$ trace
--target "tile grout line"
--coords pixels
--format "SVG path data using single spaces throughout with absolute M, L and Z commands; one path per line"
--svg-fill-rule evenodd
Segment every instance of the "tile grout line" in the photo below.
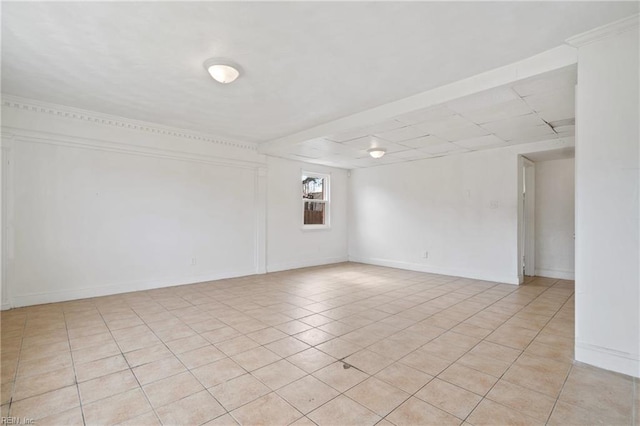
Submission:
M 96 309 L 106 326 L 114 342 L 120 351 L 120 354 L 128 367 L 128 370 L 134 378 L 139 387 L 148 403 L 151 408 L 151 410 L 160 422 L 160 419 L 155 408 L 149 399 L 145 391 L 134 372 L 124 352 L 122 352 L 122 348 L 113 334 L 113 330 L 109 327 L 108 323 L 105 319 L 103 313 L 98 305 L 96 305 Z M 136 316 L 142 321 L 142 320 L 137 313 L 127 305 Z M 120 423 L 130 420 L 140 416 L 135 416 L 135 417 L 127 419 Z M 110 398 L 115 395 L 112 395 L 102 399 Z M 139 414 L 144 415 L 145 413 Z
M 542 331 L 545 327 L 569 301 L 574 293 L 573 291 L 563 304 L 562 304 L 545 324 L 525 347 L 521 351 L 520 355 L 510 364 L 509 368 L 506 369 L 500 377 L 491 387 L 480 402 L 474 408 L 474 409 L 484 400 L 499 381 L 503 379 L 503 377 L 516 362 L 524 355 L 526 350 L 535 339 Z M 549 286 L 542 292 L 528 303 L 522 307 L 519 311 L 513 314 L 509 319 L 513 318 L 520 312 L 534 302 L 556 284 L 560 280 L 556 280 L 551 286 Z M 507 408 L 511 408 L 499 402 L 491 400 L 491 401 Z M 473 409 L 469 414 L 463 421 L 467 421 L 469 416 L 473 413 Z M 529 388 L 525 388 L 538 393 L 542 393 Z M 520 414 L 525 415 L 524 412 Z M 512 383 L 507 380 L 507 382 Z M 550 412 L 549 416 L 552 414 Z
M 352 296 L 338 290 L 340 282 L 332 277 L 327 284 L 321 282 L 317 283 L 328 290 L 315 293 L 317 295 L 332 295 L 328 298 L 319 297 L 320 300 L 314 301 L 304 296 L 299 296 L 300 292 L 287 293 L 298 299 L 302 299 L 309 301 L 309 305 L 303 306 L 316 305 L 312 311 L 307 315 L 296 317 L 291 317 L 284 313 L 288 307 L 284 306 L 287 302 L 280 297 L 283 286 L 276 283 L 277 280 L 272 280 L 266 284 L 272 284 L 276 286 L 273 290 L 274 296 L 268 296 L 272 292 L 266 291 L 260 292 L 259 298 L 252 298 L 243 304 L 240 299 L 248 296 L 246 290 L 252 283 L 246 280 L 239 283 L 241 286 L 239 291 L 235 291 L 230 285 L 220 289 L 216 289 L 215 292 L 222 291 L 230 291 L 231 295 L 223 298 L 222 301 L 218 300 L 213 291 L 200 293 L 211 299 L 211 304 L 216 303 L 222 306 L 219 308 L 223 311 L 228 309 L 231 314 L 231 319 L 236 311 L 240 315 L 245 315 L 248 319 L 245 321 L 239 321 L 233 320 L 227 323 L 223 320 L 217 320 L 226 326 L 239 332 L 238 336 L 222 340 L 220 342 L 225 342 L 236 337 L 246 337 L 255 342 L 258 346 L 254 348 L 232 355 L 225 354 L 225 359 L 229 359 L 233 360 L 232 356 L 240 354 L 258 348 L 270 349 L 265 346 L 273 342 L 262 343 L 248 336 L 250 334 L 262 330 L 271 328 L 283 331 L 277 328 L 281 324 L 297 321 L 304 323 L 311 327 L 309 330 L 319 330 L 332 336 L 329 340 L 310 345 L 305 341 L 295 336 L 306 331 L 293 334 L 285 332 L 286 336 L 277 340 L 282 340 L 289 337 L 293 337 L 297 340 L 309 345 L 307 348 L 284 357 L 278 354 L 279 359 L 260 368 L 266 367 L 281 360 L 285 360 L 289 362 L 288 358 L 309 349 L 314 349 L 326 354 L 332 358 L 335 358 L 329 353 L 317 347 L 334 340 L 341 339 L 345 334 L 362 329 L 370 325 L 379 325 L 384 324 L 393 328 L 393 332 L 364 347 L 357 349 L 354 353 L 364 350 L 371 350 L 372 346 L 408 329 L 417 324 L 430 318 L 442 315 L 443 318 L 451 318 L 451 321 L 455 321 L 454 325 L 447 328 L 442 328 L 443 332 L 439 335 L 425 342 L 420 346 L 397 360 L 395 355 L 391 357 L 393 361 L 391 365 L 398 363 L 400 359 L 418 350 L 441 335 L 449 332 L 475 338 L 477 337 L 473 333 L 469 335 L 454 329 L 476 315 L 480 314 L 504 299 L 518 292 L 518 288 L 501 295 L 500 299 L 495 300 L 485 306 L 486 300 L 482 300 L 481 295 L 495 290 L 501 284 L 494 284 L 478 292 L 468 293 L 464 291 L 464 287 L 460 283 L 456 284 L 457 281 L 462 281 L 462 279 L 458 278 L 443 282 L 429 282 L 431 279 L 418 281 L 417 276 L 403 277 L 397 281 L 407 285 L 412 291 L 406 292 L 398 285 L 394 285 L 392 289 L 382 292 L 385 283 L 377 284 L 372 288 L 366 288 L 361 282 L 357 286 L 356 295 Z M 172 297 L 179 298 L 189 305 L 184 307 L 176 307 L 169 309 L 158 301 L 159 298 L 147 297 L 148 300 L 163 307 L 162 312 L 170 313 L 174 317 L 189 328 L 196 334 L 192 335 L 202 337 L 201 333 L 192 328 L 193 321 L 183 318 L 188 318 L 189 314 L 183 315 L 172 312 L 193 307 L 203 313 L 209 313 L 208 308 L 202 308 L 198 305 L 193 304 L 187 297 L 193 295 L 193 292 L 183 292 L 181 291 L 171 295 L 167 293 L 167 297 Z M 483 341 L 490 342 L 484 339 L 514 318 L 522 314 L 525 309 L 533 304 L 542 300 L 543 304 L 549 308 L 551 304 L 547 305 L 544 302 L 554 288 L 565 290 L 564 288 L 556 287 L 559 281 L 556 282 L 545 289 L 524 305 L 521 305 L 518 310 L 506 319 L 502 321 L 492 329 L 486 329 L 491 332 L 487 336 L 480 338 L 478 342 L 461 355 L 451 362 L 448 367 L 458 362 L 463 357 L 468 354 L 478 345 Z M 517 349 L 520 353 L 510 365 L 502 374 L 485 395 L 481 399 L 479 403 L 488 398 L 486 397 L 511 367 L 516 362 L 523 357 L 527 350 L 544 331 L 545 327 L 548 327 L 550 323 L 565 313 L 563 310 L 572 303 L 571 298 L 574 297 L 575 291 L 571 291 L 571 293 L 559 308 L 554 308 L 554 313 L 538 328 L 535 335 L 523 349 Z M 341 330 L 339 335 L 334 335 L 323 330 L 320 327 L 336 322 L 347 324 L 348 319 L 353 316 L 358 316 L 358 320 L 367 320 L 371 321 L 352 330 L 346 333 Z M 433 294 L 426 298 L 419 297 L 419 302 L 409 306 L 405 305 L 401 310 L 386 311 L 378 308 L 387 304 L 393 304 L 394 302 L 407 301 L 413 296 L 417 296 L 418 294 L 427 293 L 436 289 L 445 290 L 449 290 L 444 293 L 434 296 Z M 429 314 L 420 320 L 414 320 L 420 316 L 420 310 L 418 309 L 410 315 L 403 316 L 402 313 L 410 311 L 422 305 L 425 305 L 440 298 L 447 301 L 444 305 L 435 306 L 437 311 Z M 142 320 L 142 322 L 147 328 L 168 350 L 186 369 L 186 371 L 192 372 L 177 355 L 169 346 L 171 342 L 190 337 L 188 336 L 175 338 L 171 340 L 167 340 L 160 338 L 153 329 L 151 329 L 146 321 Z M 291 318 L 287 321 L 278 323 L 274 322 L 262 322 L 259 314 L 268 315 L 269 309 L 275 315 L 281 315 Z M 355 308 L 348 315 L 335 318 L 323 315 L 324 313 L 335 309 L 346 308 L 346 312 L 351 305 Z M 120 345 L 115 339 L 111 328 L 107 326 L 112 338 L 120 350 L 120 355 L 124 357 L 126 363 L 136 380 L 138 387 L 143 388 L 140 382 L 133 372 L 133 368 L 124 354 Z M 316 315 L 324 316 L 330 321 L 326 323 L 320 324 L 314 321 L 317 326 L 305 323 L 303 319 L 307 317 L 315 316 Z M 556 405 L 571 373 L 574 369 L 573 363 L 569 368 L 564 379 L 559 395 L 555 399 L 554 404 L 549 415 L 549 419 L 553 413 Z M 467 306 L 458 311 L 456 307 L 463 304 L 468 301 L 484 305 L 482 309 L 474 311 L 473 306 Z M 563 338 L 564 327 L 558 327 L 565 324 L 558 324 L 553 326 L 553 330 L 549 333 Z M 385 295 L 391 299 L 379 302 L 377 299 L 374 305 L 359 302 L 379 297 Z M 125 301 L 129 310 L 133 312 L 140 318 L 140 314 L 136 310 L 134 304 L 129 303 L 131 299 L 121 299 L 120 302 Z M 252 327 L 249 321 L 257 321 L 265 327 L 253 331 L 245 327 Z M 70 311 L 63 310 L 68 341 L 70 342 L 70 329 L 66 319 Z M 406 320 L 408 324 L 398 321 L 394 323 L 383 323 L 384 320 L 392 317 L 401 318 Z M 434 379 L 432 378 L 428 382 L 402 402 L 396 408 L 400 406 L 422 389 Z M 23 332 L 21 341 L 25 340 L 24 331 L 27 327 L 28 321 L 28 316 L 24 321 L 22 328 Z M 539 359 L 556 359 L 540 355 L 527 353 L 527 356 L 532 356 Z M 305 370 L 305 375 L 289 383 L 291 383 L 311 375 L 319 369 L 309 372 Z M 24 362 L 21 356 L 24 349 L 21 342 L 18 362 Z M 307 285 L 300 282 L 294 285 L 302 291 Z M 242 324 L 246 322 L 242 328 L 245 332 L 236 329 L 232 324 Z M 338 392 L 337 399 L 341 394 L 352 400 L 345 392 L 359 384 L 357 384 L 343 392 Z M 300 309 L 306 309 L 299 305 L 297 300 L 292 306 L 297 306 L 297 308 L 291 308 L 291 310 Z M 207 347 L 212 346 L 217 349 L 217 344 L 205 339 L 208 342 Z M 14 388 L 19 367 L 17 362 L 14 378 Z M 467 315 L 462 321 L 458 321 L 461 311 Z M 254 377 L 252 373 L 255 369 L 250 371 L 243 368 L 244 374 L 248 374 Z M 95 305 L 95 309 L 99 312 L 105 324 L 104 317 L 98 307 L 100 305 Z M 450 317 L 442 313 L 449 310 L 454 314 Z M 528 318 L 536 322 L 536 317 L 525 317 L 520 318 L 524 321 Z M 373 350 L 374 353 L 384 357 L 389 357 L 384 354 L 388 352 L 379 353 Z M 332 399 L 317 407 L 308 414 L 322 407 Z M 74 376 L 76 373 L 76 366 L 72 356 L 72 360 L 74 371 Z M 386 315 L 382 316 L 373 315 L 373 312 L 379 312 Z M 76 374 L 76 385 L 79 399 L 79 387 Z M 270 391 L 281 397 L 278 392 L 280 388 L 275 390 Z M 452 302 L 452 298 L 457 299 L 454 303 L 447 306 L 446 303 Z M 367 379 L 375 376 L 376 373 L 369 375 L 367 372 Z M 150 404 L 151 407 L 157 418 L 158 416 L 152 404 Z M 510 347 L 501 344 L 495 343 L 494 344 L 508 348 Z M 474 367 L 467 367 L 477 371 L 482 371 Z M 532 311 L 531 315 L 537 315 L 537 311 Z M 337 360 L 342 361 L 351 354 Z M 366 312 L 372 312 L 372 315 L 366 316 Z M 515 327 L 522 327 L 518 324 L 511 324 Z M 81 404 L 81 411 L 83 416 L 85 415 Z M 246 312 L 255 310 L 255 313 L 246 313 Z M 527 388 L 533 392 L 539 393 L 540 392 Z M 547 316 L 548 312 L 539 314 Z M 546 312 L 544 306 L 542 306 L 542 311 Z M 306 414 L 302 414 L 304 418 L 308 418 Z M 227 415 L 231 412 L 225 409 Z M 215 313 L 211 318 L 216 319 Z M 493 299 L 496 295 L 492 295 L 490 299 Z M 383 275 L 385 278 L 387 275 L 392 276 L 392 274 Z M 150 401 L 145 393 L 148 403 Z M 524 293 L 529 296 L 534 294 Z M 345 339 L 344 341 L 351 343 L 350 341 Z M 9 401 L 10 407 L 13 401 Z M 440 373 L 433 377 L 437 378 Z M 464 296 L 461 300 L 457 298 Z M 441 328 L 438 325 L 433 327 Z M 362 405 L 358 402 L 354 400 L 357 404 Z M 472 414 L 475 408 L 470 411 Z M 211 394 L 207 388 L 203 387 Z M 401 323 L 402 327 L 397 326 Z M 459 387 L 458 385 L 452 384 L 454 386 Z M 316 310 L 320 308 L 325 310 Z M 564 297 L 561 293 L 559 296 Z M 475 331 L 471 329 L 469 332 Z M 196 347 L 194 350 L 200 349 Z M 434 281 L 438 278 L 433 278 Z M 388 384 L 395 387 L 393 384 Z M 219 416 L 224 416 L 224 413 Z M 381 417 L 386 419 L 386 416 Z M 554 299 L 547 299 L 551 301 Z M 553 345 L 547 345 L 553 347 Z M 69 351 L 73 354 L 73 351 Z M 636 383 L 634 378 L 634 384 Z M 80 398 L 80 404 L 82 403 Z
M 458 357 L 452 362 L 450 363 L 448 367 L 444 369 L 425 384 L 412 394 L 401 404 L 398 407 L 400 406 L 413 397 L 415 397 L 424 402 L 432 406 L 433 405 L 426 401 L 424 401 L 420 398 L 415 395 L 426 387 L 430 383 L 436 378 L 456 387 L 474 393 L 482 398 L 478 402 L 465 418 L 466 419 L 461 419 L 464 423 L 467 419 L 475 409 L 486 397 L 493 387 L 502 377 L 508 369 L 502 374 L 490 389 L 486 392 L 484 396 L 483 395 L 479 395 L 474 392 L 468 390 L 446 380 L 439 377 L 440 374 L 452 365 L 454 364 L 467 354 L 474 348 L 485 340 L 483 337 L 480 341 L 470 348 L 464 353 Z M 518 289 L 517 288 L 512 291 L 506 294 L 502 297 L 484 308 L 480 311 L 467 317 L 467 319 L 485 310 L 491 306 L 501 301 L 505 298 L 515 293 Z M 518 311 L 513 314 L 509 319 L 513 318 L 519 312 L 527 306 L 535 301 L 544 291 L 541 293 L 524 306 Z M 479 293 L 477 294 L 481 294 L 489 290 L 494 287 L 495 285 Z M 412 353 L 418 351 L 423 345 L 417 349 L 407 354 L 407 356 Z M 468 367 L 474 370 L 482 373 L 487 374 L 474 368 Z M 470 297 L 461 301 L 456 304 L 461 303 L 466 300 L 474 296 L 470 296 Z M 445 332 L 452 331 L 453 326 L 449 329 L 445 330 Z M 508 321 L 508 320 L 503 321 L 501 325 L 502 325 Z M 387 416 L 393 412 L 392 412 L 383 417 L 385 420 Z M 434 406 L 436 408 L 445 412 L 446 411 Z M 518 358 L 511 363 L 512 366 Z M 455 417 L 456 416 L 448 412 L 447 413 Z M 465 321 L 460 321 L 456 326 L 461 323 Z M 437 337 L 430 340 L 431 341 L 436 339 Z M 436 315 L 437 313 L 430 316 Z M 504 346 L 503 344 L 499 346 Z M 448 361 L 447 359 L 443 361 Z M 500 284 L 495 284 L 498 285 Z M 456 305 L 451 305 L 454 306 Z M 514 348 L 509 348 L 512 349 Z M 525 351 L 520 351 L 523 352 Z M 433 355 L 436 356 L 438 355 Z
M 570 376 L 572 371 L 573 371 L 575 359 L 570 363 L 569 369 L 567 372 L 559 392 L 555 399 L 553 406 L 549 413 L 545 422 L 545 425 L 549 423 L 558 402 L 563 391 L 567 381 Z M 560 308 L 553 316 L 549 322 L 556 317 L 557 313 L 561 311 L 569 302 L 573 296 L 575 298 L 575 291 L 573 291 L 571 295 Z
M 21 355 L 24 348 L 25 331 L 28 323 L 29 317 L 28 313 L 25 313 L 25 317 L 21 331 L 20 348 L 18 351 L 18 358 L 16 361 L 16 369 L 13 376 L 13 380 L 11 392 L 8 404 L 8 409 L 7 414 L 10 415 L 12 410 L 13 404 L 14 403 L 13 399 L 16 388 L 18 373 L 20 367 L 21 359 Z
M 80 393 L 79 384 L 77 376 L 76 366 L 71 345 L 71 338 L 69 334 L 69 330 L 65 311 L 63 306 L 62 310 L 62 314 L 64 319 L 65 326 L 65 330 L 66 330 L 70 353 L 69 354 L 72 362 L 72 366 L 74 374 L 74 378 L 76 391 L 78 398 L 79 405 L 80 411 L 82 418 L 83 424 L 86 425 L 86 421 L 83 407 L 82 398 Z

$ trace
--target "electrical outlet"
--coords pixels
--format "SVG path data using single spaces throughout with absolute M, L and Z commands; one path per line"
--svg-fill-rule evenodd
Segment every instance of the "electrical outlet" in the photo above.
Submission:
M 193 258 L 191 258 L 191 264 L 192 266 L 197 264 L 197 261 L 195 257 Z

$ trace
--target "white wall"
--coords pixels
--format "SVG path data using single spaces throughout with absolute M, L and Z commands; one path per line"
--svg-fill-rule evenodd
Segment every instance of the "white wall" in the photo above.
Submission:
M 268 170 L 267 189 L 267 271 L 274 271 L 347 261 L 347 207 L 348 179 L 346 170 L 287 160 L 275 157 L 267 157 Z M 331 224 L 329 229 L 308 230 L 302 228 L 303 214 L 301 192 L 301 170 L 330 174 L 331 199 L 330 204 Z
M 5 194 L 7 193 L 8 177 L 7 173 L 8 167 L 4 166 L 7 162 L 7 158 L 4 147 L 0 147 L 0 187 L 1 191 L 0 202 L 0 283 L 0 309 L 3 310 L 8 309 L 11 307 L 8 296 L 8 292 L 4 288 L 8 285 L 7 274 L 7 267 L 6 244 L 8 240 L 6 231 L 7 227 L 7 201 L 5 198 Z
M 3 219 L 9 231 L 3 238 L 6 266 L 3 270 L 2 309 L 238 276 L 278 270 L 347 261 L 347 171 L 258 155 L 256 145 L 233 141 L 221 141 L 208 136 L 81 110 L 12 97 L 4 97 L 2 111 L 2 160 L 10 159 L 10 167 L 3 166 Z M 300 173 L 302 169 L 331 174 L 331 229 L 310 231 L 301 229 L 302 214 Z
M 556 140 L 385 166 L 354 170 L 350 179 L 350 201 L 349 254 L 351 260 L 395 267 L 516 284 L 519 282 L 518 263 L 518 195 L 519 181 L 518 154 L 551 149 L 572 144 L 572 140 Z M 428 258 L 423 257 L 428 250 Z
M 260 229 L 265 207 L 257 202 L 266 164 L 252 145 L 215 140 L 156 127 L 136 127 L 139 123 L 111 118 L 88 112 L 16 102 L 3 105 L 2 147 L 12 161 L 9 171 L 13 184 L 6 194 L 13 218 L 8 246 L 9 280 L 3 287 L 3 302 L 20 306 L 152 288 L 257 273 L 261 267 Z
M 640 218 L 639 213 L 640 171 L 639 96 L 638 29 L 636 16 L 634 28 L 618 33 L 623 25 L 615 25 L 613 35 L 603 31 L 593 34 L 604 38 L 584 37 L 585 45 L 578 39 L 579 55 L 577 97 L 576 178 L 576 359 L 604 368 L 640 377 Z
M 575 252 L 574 247 L 575 218 L 574 203 L 575 184 L 574 177 L 575 170 L 573 158 L 535 162 L 535 272 L 537 276 L 567 279 L 574 279 Z

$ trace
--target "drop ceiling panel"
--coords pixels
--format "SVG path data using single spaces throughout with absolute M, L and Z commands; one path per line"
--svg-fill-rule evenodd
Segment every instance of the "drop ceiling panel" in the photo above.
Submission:
M 572 66 L 561 71 L 538 76 L 518 83 L 520 92 L 528 94 L 524 98 L 511 86 L 500 87 L 441 105 L 422 109 L 363 127 L 327 137 L 309 141 L 309 150 L 300 150 L 297 154 L 318 158 L 319 153 L 324 153 L 323 160 L 329 160 L 339 167 L 368 167 L 399 162 L 438 157 L 562 137 L 568 137 L 574 134 L 574 122 L 575 112 L 573 107 L 574 89 L 570 85 L 575 79 L 576 68 Z M 373 147 L 386 148 L 386 155 L 380 159 L 371 159 L 366 150 Z M 557 122 L 555 131 L 550 127 L 549 122 Z
M 412 148 L 422 148 L 447 142 L 446 140 L 439 138 L 435 136 L 429 135 L 430 136 L 425 136 L 400 142 L 401 145 Z
M 518 116 L 527 114 L 532 111 L 531 107 L 522 99 L 513 100 L 501 103 L 485 108 L 467 112 L 465 113 L 465 117 L 477 124 L 481 124 L 485 123 Z
M 367 133 L 371 135 L 380 133 L 404 127 L 406 124 L 397 120 L 391 120 L 372 126 L 368 127 L 364 129 Z
M 482 127 L 488 130 L 492 133 L 496 133 L 502 131 L 518 131 L 519 129 L 546 125 L 545 121 L 533 112 L 528 114 L 508 119 L 504 119 L 483 124 Z
M 416 124 L 429 121 L 439 121 L 444 119 L 455 114 L 455 112 L 445 106 L 437 106 L 415 111 L 411 113 L 406 114 L 396 117 L 397 121 L 407 124 Z
M 492 107 L 495 107 L 505 103 L 519 99 L 519 96 L 509 87 L 502 87 L 496 89 L 482 92 L 446 103 L 448 108 L 462 115 L 475 111 Z
M 352 153 L 353 149 L 343 144 L 320 138 L 308 141 L 308 145 L 316 149 L 324 152 L 329 155 L 334 154 L 338 154 L 342 153 L 347 154 Z
M 552 138 L 556 136 L 556 133 L 547 125 L 541 125 L 543 126 L 538 126 L 515 129 L 500 129 L 494 133 L 496 136 L 508 142 L 533 139 L 542 140 L 546 138 Z
M 410 149 L 404 151 L 394 152 L 387 155 L 395 158 L 399 158 L 409 160 L 413 160 L 427 158 L 431 155 L 421 150 L 415 149 Z
M 547 122 L 552 122 L 566 119 L 575 117 L 575 109 L 572 104 L 571 106 L 564 106 L 559 105 L 559 106 L 550 107 L 550 109 L 540 110 L 542 111 L 537 111 L 537 115 Z
M 415 160 L 413 159 L 408 159 L 393 155 L 386 155 L 379 160 L 383 160 L 380 163 L 386 164 L 390 164 L 406 162 L 406 161 Z
M 454 115 L 437 122 L 429 122 L 412 126 L 427 134 L 432 135 L 447 141 L 455 141 L 490 134 L 486 130 L 465 118 L 459 115 Z
M 526 97 L 535 94 L 544 94 L 568 88 L 574 88 L 577 82 L 576 66 L 571 66 L 566 69 L 560 70 L 549 74 L 543 78 L 534 79 L 530 79 L 513 85 L 513 89 L 519 96 Z
M 496 147 L 502 146 L 506 146 L 508 144 L 503 140 L 494 135 L 488 135 L 479 137 L 456 141 L 455 144 L 461 147 L 468 149 L 474 149 Z
M 446 154 L 450 155 L 456 153 L 468 152 L 468 149 L 458 146 L 452 143 L 445 143 L 443 144 L 435 145 L 428 147 L 420 149 L 422 151 L 429 154 Z
M 548 92 L 541 94 L 534 94 L 523 98 L 526 103 L 535 111 L 540 111 L 554 108 L 573 109 L 575 104 L 574 100 L 575 98 L 575 90 L 572 86 L 571 88 L 565 88 L 561 90 L 559 89 L 553 92 Z
M 298 145 L 291 150 L 291 154 L 311 158 L 320 158 L 326 155 L 326 151 L 321 150 L 308 146 L 302 145 Z
M 474 124 L 458 127 L 439 130 L 434 132 L 434 135 L 451 142 L 455 142 L 460 140 L 487 135 L 490 133 L 481 127 Z
M 558 137 L 570 137 L 575 136 L 575 126 L 567 126 L 565 127 L 561 129 L 563 130 L 556 130 Z
M 367 150 L 367 149 L 384 145 L 384 142 L 382 142 L 377 139 L 370 136 L 366 136 L 350 140 L 342 143 L 344 145 L 360 150 Z
M 381 147 L 385 149 L 387 153 L 389 153 L 408 150 L 409 148 L 405 146 L 398 143 L 385 143 L 380 145 Z
M 429 132 L 416 126 L 408 126 L 389 131 L 378 133 L 375 135 L 385 140 L 393 142 L 398 142 L 416 138 L 427 135 Z
M 575 130 L 575 125 L 567 125 L 565 126 L 559 126 L 554 128 L 554 131 L 560 134 L 561 133 L 565 134 L 566 133 L 574 134 Z
M 460 127 L 464 127 L 474 125 L 474 123 L 465 118 L 458 114 L 456 114 L 437 121 L 432 121 L 416 124 L 412 126 L 417 129 L 428 134 L 434 134 L 438 132 L 454 129 Z
M 377 160 L 370 157 L 366 158 L 362 158 L 349 161 L 350 168 L 363 168 L 377 166 L 381 164 L 381 163 L 377 161 Z
M 326 139 L 336 142 L 343 142 L 360 138 L 367 136 L 369 134 L 367 129 L 360 128 L 352 130 L 346 132 L 342 132 L 337 134 L 326 136 Z

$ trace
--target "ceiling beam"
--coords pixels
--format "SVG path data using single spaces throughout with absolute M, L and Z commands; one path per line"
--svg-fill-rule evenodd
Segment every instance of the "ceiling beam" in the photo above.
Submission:
M 284 151 L 289 147 L 304 141 L 376 124 L 400 115 L 443 103 L 479 92 L 506 85 L 540 74 L 569 66 L 577 63 L 577 49 L 567 45 L 562 45 L 521 61 L 498 68 L 408 97 L 316 126 L 304 130 L 299 132 L 259 144 L 259 152 L 266 154 L 274 154 Z

